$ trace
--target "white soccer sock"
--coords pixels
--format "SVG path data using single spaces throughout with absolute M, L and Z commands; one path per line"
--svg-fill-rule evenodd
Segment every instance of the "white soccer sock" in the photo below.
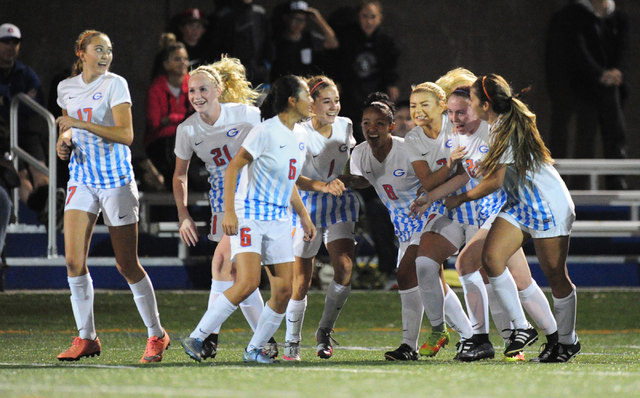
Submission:
M 301 331 L 307 304 L 307 295 L 301 300 L 296 300 L 290 299 L 286 311 L 286 327 L 285 342 L 301 342 Z
M 489 317 L 487 291 L 480 271 L 476 271 L 469 274 L 460 276 L 459 278 L 463 289 L 467 311 L 474 333 L 479 334 L 489 334 Z M 448 309 L 444 312 L 448 315 Z
M 439 273 L 441 265 L 426 256 L 421 256 L 416 258 L 415 262 L 419 289 L 426 315 L 430 322 L 431 326 L 439 326 L 445 321 L 444 316 L 445 309 L 444 306 L 444 292 Z
M 402 337 L 402 343 L 409 345 L 414 351 L 417 350 L 419 336 L 424 309 L 418 288 L 417 286 L 410 289 L 398 291 L 400 295 L 401 303 L 402 324 L 403 328 Z
M 554 312 L 558 328 L 558 342 L 564 344 L 575 344 L 578 339 L 575 329 L 577 306 L 577 299 L 575 286 L 573 286 L 573 290 L 567 297 L 561 298 L 553 297 L 554 305 Z
M 472 325 L 463 308 L 459 299 L 449 286 L 448 287 L 444 302 L 445 308 L 446 319 L 450 326 L 459 333 L 462 339 L 468 339 L 472 337 L 474 332 Z
M 147 273 L 139 282 L 132 284 L 128 284 L 133 294 L 133 297 L 141 317 L 148 330 L 148 336 L 151 337 L 153 336 L 162 337 L 164 334 L 160 321 L 155 294 L 152 283 Z
M 532 281 L 529 287 L 519 292 L 519 296 L 523 307 L 537 326 L 546 335 L 552 334 L 558 330 L 557 324 L 547 299 L 545 295 L 537 284 L 535 280 L 531 279 Z
M 495 325 L 499 333 L 505 342 L 505 344 L 509 340 L 513 326 L 508 315 L 494 291 L 493 287 L 490 283 L 485 285 L 487 293 L 489 309 Z
M 488 278 L 493 287 L 494 291 L 512 323 L 514 328 L 519 329 L 527 329 L 531 327 L 527 320 L 521 305 L 518 295 L 517 287 L 511 274 L 506 268 L 505 271 L 500 275 L 496 277 L 490 277 Z
M 333 328 L 342 308 L 347 300 L 351 290 L 351 285 L 345 286 L 341 285 L 332 280 L 329 285 L 325 299 L 324 307 L 321 319 L 319 323 L 319 328 L 328 328 L 333 329 Z
M 258 324 L 259 318 L 264 306 L 264 302 L 258 287 L 252 294 L 239 304 L 239 306 L 245 318 L 249 324 L 254 333 Z
M 217 297 L 229 288 L 233 286 L 234 281 L 220 281 L 211 279 L 212 281 L 209 298 L 208 300 L 208 304 L 207 308 L 210 309 L 213 303 Z M 214 334 L 219 334 L 219 326 L 218 329 L 213 331 Z
M 262 348 L 267 342 L 276 332 L 282 322 L 282 320 L 285 316 L 285 313 L 280 314 L 271 309 L 268 302 L 264 307 L 259 320 L 258 325 L 250 342 L 247 348 L 247 351 Z
M 80 338 L 85 339 L 95 340 L 97 336 L 94 321 L 93 305 L 94 297 L 94 290 L 91 276 L 88 273 L 85 275 L 67 278 L 71 293 L 70 299 L 73 312 Z
M 194 330 L 190 335 L 191 338 L 198 338 L 203 340 L 215 330 L 219 330 L 221 326 L 224 322 L 238 307 L 231 303 L 224 294 L 220 294 L 214 302 L 212 306 L 207 310 Z

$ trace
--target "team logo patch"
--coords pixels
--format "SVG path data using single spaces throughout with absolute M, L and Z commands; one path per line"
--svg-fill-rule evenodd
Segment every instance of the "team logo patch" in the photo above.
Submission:
M 234 137 L 239 134 L 239 130 L 237 128 L 233 128 L 229 130 L 228 130 L 226 134 L 229 137 Z
M 452 140 L 450 139 L 446 141 L 445 146 L 448 148 L 452 148 L 453 144 Z
M 346 144 L 342 144 L 339 148 L 339 151 L 342 152 L 346 152 L 348 148 Z
M 299 148 L 302 152 L 305 148 L 305 144 L 302 142 L 300 142 L 299 144 Z
M 486 145 L 482 145 L 479 147 L 479 151 L 482 153 L 487 153 L 489 149 L 490 148 Z
M 401 169 L 397 169 L 393 171 L 393 175 L 397 177 L 400 177 L 405 175 L 406 174 L 405 170 Z
M 94 94 L 92 98 L 94 99 L 92 100 L 99 100 L 103 98 L 103 96 L 102 92 L 98 92 Z

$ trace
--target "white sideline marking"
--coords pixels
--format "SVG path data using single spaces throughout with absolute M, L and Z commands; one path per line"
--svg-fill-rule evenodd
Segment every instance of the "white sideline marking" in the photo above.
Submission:
M 239 391 L 230 389 L 226 390 L 222 390 L 218 388 L 205 387 L 201 388 L 174 388 L 163 386 L 159 387 L 155 386 L 141 386 L 137 384 L 122 386 L 124 385 L 113 386 L 109 385 L 95 386 L 90 387 L 93 393 L 106 394 L 117 396 L 170 396 L 183 397 L 187 396 L 194 397 L 227 397 L 236 395 Z M 85 386 L 53 385 L 36 385 L 31 383 L 27 384 L 14 384 L 7 386 L 0 386 L 0 391 L 15 391 L 17 388 L 23 392 L 47 392 L 52 391 L 56 393 L 86 393 L 89 387 Z M 296 396 L 297 393 L 290 392 L 284 391 L 277 391 L 277 396 Z

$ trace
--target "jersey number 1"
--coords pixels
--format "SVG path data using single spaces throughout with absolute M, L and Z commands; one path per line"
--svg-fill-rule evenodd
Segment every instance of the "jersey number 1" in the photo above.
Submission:
M 216 148 L 212 149 L 210 153 L 213 155 L 213 159 L 214 163 L 218 166 L 222 166 L 232 159 L 226 144 L 221 148 Z
M 82 121 L 91 122 L 92 114 L 92 108 L 86 108 L 82 109 L 79 109 L 78 112 L 78 119 Z M 83 112 L 86 116 L 86 118 L 83 118 Z

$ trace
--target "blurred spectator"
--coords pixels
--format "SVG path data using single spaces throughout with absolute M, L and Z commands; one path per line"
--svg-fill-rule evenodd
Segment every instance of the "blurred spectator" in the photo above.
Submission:
M 594 158 L 596 149 L 595 136 L 599 126 L 604 158 L 626 158 L 626 129 L 622 105 L 627 93 L 626 78 L 623 73 L 628 44 L 628 17 L 617 8 L 614 0 L 573 0 L 552 17 L 547 36 L 546 57 L 547 86 L 550 95 L 552 108 L 550 138 L 550 148 L 554 157 L 562 158 L 570 156 L 567 146 L 570 119 L 575 116 L 576 131 L 575 150 L 572 156 L 576 158 Z M 620 176 L 611 176 L 606 179 L 607 189 L 627 189 L 626 181 Z M 573 189 L 585 187 L 571 184 Z
M 397 103 L 396 108 L 397 108 L 395 118 L 395 127 L 392 132 L 392 136 L 393 135 L 404 138 L 409 131 L 416 126 L 410 115 L 409 102 L 408 100 L 402 100 Z
M 189 67 L 194 68 L 210 61 L 208 58 L 208 44 L 204 38 L 205 33 L 207 29 L 207 21 L 204 17 L 200 9 L 196 8 L 189 8 L 172 18 L 171 29 L 176 36 L 176 40 L 184 44 L 189 55 Z
M 219 60 L 223 54 L 240 59 L 241 63 L 245 66 L 248 78 L 255 87 L 269 82 L 269 73 L 273 56 L 273 51 L 270 26 L 265 9 L 261 6 L 253 4 L 253 0 L 227 0 L 218 2 L 218 7 L 215 13 L 209 17 L 209 29 L 205 40 L 211 51 L 209 59 L 213 61 Z
M 399 96 L 399 90 L 396 84 L 399 78 L 397 67 L 399 51 L 393 38 L 381 30 L 383 8 L 379 0 L 361 0 L 357 10 L 358 21 L 348 25 L 337 32 L 339 44 L 332 72 L 341 86 L 342 113 L 353 121 L 356 140 L 360 142 L 364 140 L 360 127 L 362 104 L 367 95 L 372 92 L 379 91 L 388 93 L 392 101 L 396 101 Z
M 300 76 L 309 76 L 324 73 L 324 49 L 337 49 L 338 43 L 335 33 L 317 9 L 308 6 L 307 1 L 288 1 L 275 8 L 273 17 L 275 54 L 270 78 L 274 80 L 287 74 L 292 74 Z M 307 24 L 310 19 L 321 30 L 318 32 L 307 28 Z
M 22 36 L 18 27 L 10 23 L 0 24 L 0 122 L 3 126 L 2 131 L 8 133 L 10 120 L 10 105 L 14 96 L 21 93 L 26 94 L 42 105 L 44 104 L 40 80 L 33 69 L 18 60 Z M 33 167 L 21 162 L 19 173 L 20 180 L 19 193 L 20 199 L 39 214 L 40 221 L 46 218 L 46 206 L 48 194 L 48 176 L 40 172 Z M 18 118 L 18 145 L 40 162 L 46 165 L 46 156 L 48 152 L 48 138 L 46 132 L 34 129 L 32 125 L 38 120 L 32 117 L 34 113 L 24 106 L 21 106 Z M 8 152 L 10 143 L 8 134 L 3 134 L 0 138 L 0 154 Z
M 183 43 L 169 40 L 163 35 L 161 42 L 163 46 L 157 58 L 159 72 L 154 77 L 148 92 L 146 113 L 147 125 L 145 140 L 146 153 L 152 164 L 160 173 L 163 178 L 161 179 L 167 189 L 171 191 L 171 184 L 175 161 L 174 149 L 177 125 L 193 112 L 192 108 L 188 99 L 188 79 L 189 57 Z M 153 173 L 153 169 L 146 165 L 146 172 Z

